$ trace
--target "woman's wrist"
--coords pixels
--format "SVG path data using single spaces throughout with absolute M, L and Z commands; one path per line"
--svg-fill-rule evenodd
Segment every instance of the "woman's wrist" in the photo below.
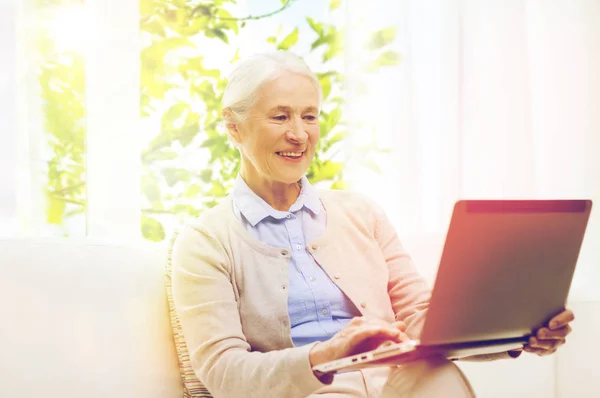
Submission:
M 309 360 L 311 368 L 315 366 L 332 360 L 327 357 L 326 345 L 318 341 L 311 349 L 309 353 Z M 315 377 L 325 384 L 331 384 L 333 381 L 334 374 L 319 374 L 313 371 Z
M 309 353 L 309 360 L 311 367 L 330 361 L 327 357 L 326 346 L 323 342 L 317 342 L 311 349 Z

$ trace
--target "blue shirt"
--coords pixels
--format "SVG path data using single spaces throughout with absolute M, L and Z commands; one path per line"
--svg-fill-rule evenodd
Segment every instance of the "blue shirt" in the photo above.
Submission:
M 301 192 L 295 203 L 290 207 L 289 211 L 279 211 L 273 208 L 251 190 L 242 178 L 238 176 L 232 193 L 233 209 L 236 217 L 250 234 L 266 245 L 289 248 L 291 252 L 291 259 L 289 267 L 289 281 L 288 311 L 290 319 L 292 341 L 296 347 L 316 341 L 325 341 L 349 323 L 352 318 L 361 314 L 354 305 L 321 268 L 307 250 L 307 244 L 320 236 L 326 229 L 326 212 L 315 189 L 311 186 L 306 177 L 301 178 Z

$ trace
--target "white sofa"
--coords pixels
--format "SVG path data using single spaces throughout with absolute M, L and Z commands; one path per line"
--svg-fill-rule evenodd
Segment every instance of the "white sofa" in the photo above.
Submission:
M 123 244 L 90 240 L 64 239 L 0 239 L 0 398 L 45 398 L 179 398 L 183 395 L 171 333 L 163 284 L 163 270 L 166 253 L 166 245 L 146 243 Z M 600 346 L 594 338 L 600 337 L 600 302 L 570 303 L 578 316 L 568 345 L 557 355 L 545 358 L 525 355 L 517 360 L 488 363 L 466 363 L 462 366 L 480 397 L 600 397 L 600 373 L 594 365 L 600 354 Z M 404 241 L 406 246 L 428 280 L 433 280 L 441 246 L 439 236 Z

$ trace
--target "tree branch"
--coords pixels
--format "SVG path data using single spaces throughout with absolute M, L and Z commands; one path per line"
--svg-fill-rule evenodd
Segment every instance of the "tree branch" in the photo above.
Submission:
M 79 188 L 83 186 L 85 186 L 86 183 L 84 182 L 80 182 L 80 183 L 62 188 L 63 189 L 53 191 L 52 193 L 55 195 L 61 195 L 68 192 Z
M 229 17 L 217 17 L 213 14 L 212 16 L 224 21 L 238 21 L 257 20 L 265 18 L 270 17 L 283 11 L 290 7 L 295 0 L 287 0 L 280 8 L 271 12 L 264 14 L 255 16 L 251 15 L 244 17 L 239 18 L 235 17 L 227 18 Z M 200 5 L 193 9 L 193 13 L 195 13 L 205 6 Z
M 54 197 L 59 200 L 63 201 L 67 203 L 75 204 L 76 205 L 85 206 L 85 203 L 83 202 L 59 196 L 53 193 L 51 193 L 53 197 Z

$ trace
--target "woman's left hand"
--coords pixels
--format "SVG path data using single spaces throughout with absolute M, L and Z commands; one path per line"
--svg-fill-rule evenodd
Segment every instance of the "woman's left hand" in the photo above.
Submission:
M 567 309 L 550 320 L 549 324 L 537 330 L 535 334 L 531 336 L 528 342 L 523 349 L 526 352 L 537 354 L 539 356 L 543 356 L 553 354 L 559 347 L 565 343 L 567 335 L 571 332 L 571 326 L 569 325 L 574 319 L 574 315 L 572 311 Z

